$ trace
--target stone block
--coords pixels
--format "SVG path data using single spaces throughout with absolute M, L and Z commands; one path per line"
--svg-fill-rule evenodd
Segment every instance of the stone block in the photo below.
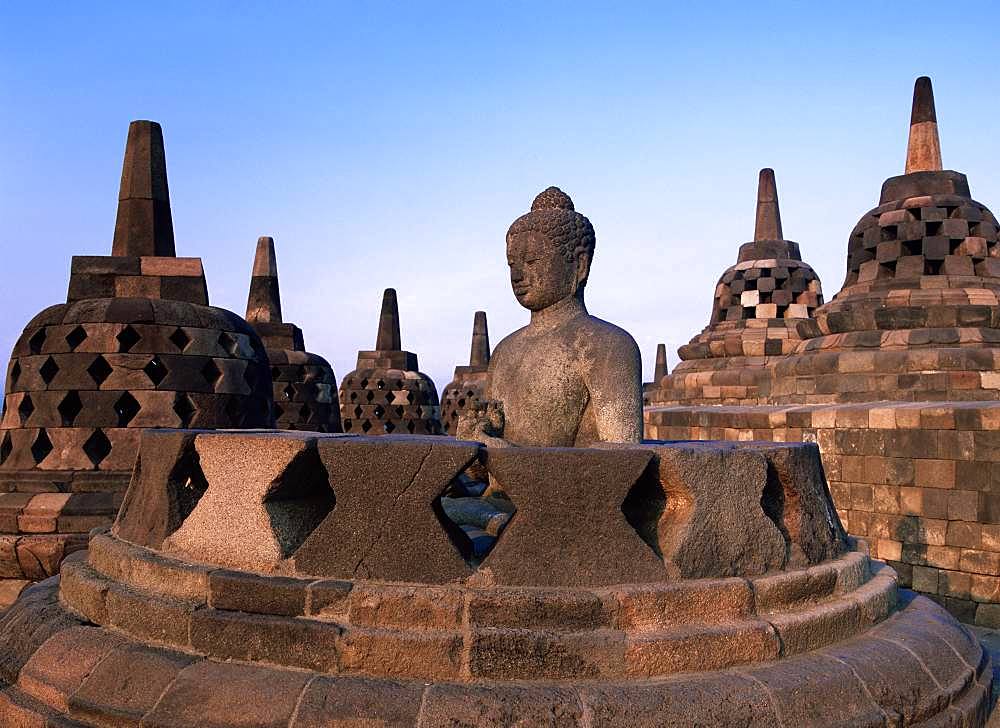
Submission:
M 442 629 L 459 629 L 463 621 L 465 596 L 458 588 L 379 584 L 362 582 L 355 585 L 351 593 L 349 618 L 352 625 L 379 627 L 396 627 Z
M 209 574 L 209 605 L 216 609 L 289 616 L 298 616 L 304 614 L 305 610 L 307 581 L 293 578 L 224 570 L 215 570 Z
M 405 682 L 359 677 L 339 676 L 335 678 L 320 677 L 311 681 L 303 693 L 290 728 L 327 728 L 331 726 L 377 725 L 381 728 L 408 728 L 417 725 L 426 687 L 421 683 Z M 453 721 L 456 717 L 456 713 L 445 713 Z M 478 717 L 481 713 L 469 713 Z
M 34 652 L 18 675 L 17 684 L 20 689 L 43 703 L 62 711 L 68 710 L 67 698 L 79 688 L 85 678 L 105 657 L 112 650 L 124 642 L 121 638 L 92 627 L 76 627 L 61 631 Z M 72 659 L 66 659 L 67 654 L 72 655 Z
M 245 725 L 263 728 L 284 728 L 291 721 L 297 701 L 309 679 L 306 673 L 272 669 L 256 666 L 206 661 L 195 663 L 183 669 L 142 723 L 150 728 L 175 728 L 179 726 L 212 726 L 235 715 L 240 716 Z M 249 701 L 246 696 L 255 696 Z
M 71 716 L 101 725 L 138 725 L 143 716 L 152 709 L 166 689 L 183 669 L 195 661 L 195 657 L 166 650 L 157 650 L 131 644 L 116 647 L 99 663 L 70 697 L 68 703 Z
M 597 593 L 579 590 L 542 589 L 534 588 L 514 589 L 510 588 L 498 589 L 472 589 L 468 596 L 468 618 L 470 626 L 487 626 L 509 628 L 542 628 L 579 630 L 605 628 L 613 626 L 618 600 L 609 595 L 607 600 Z
M 473 628 L 469 637 L 468 662 L 470 674 L 475 679 L 514 680 L 583 678 L 592 679 L 620 676 L 623 672 L 625 656 L 625 634 L 612 630 L 598 630 L 582 632 L 546 632 L 530 630 L 483 628 Z

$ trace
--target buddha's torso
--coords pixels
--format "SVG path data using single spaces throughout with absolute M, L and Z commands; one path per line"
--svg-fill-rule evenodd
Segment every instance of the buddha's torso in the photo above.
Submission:
M 584 313 L 551 328 L 536 330 L 529 326 L 516 331 L 499 344 L 491 361 L 491 398 L 502 402 L 504 410 L 504 438 L 515 444 L 527 446 L 583 446 L 599 440 L 588 387 L 588 340 L 598 333 L 590 322 L 597 321 Z

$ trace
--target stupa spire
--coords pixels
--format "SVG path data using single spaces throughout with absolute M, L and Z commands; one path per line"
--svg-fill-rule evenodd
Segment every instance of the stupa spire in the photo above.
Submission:
M 774 171 L 770 168 L 760 169 L 759 177 L 754 241 L 768 240 L 782 240 L 783 236 L 779 208 Z
M 486 313 L 483 311 L 475 311 L 470 358 L 470 366 L 488 366 L 490 358 L 490 349 Z
M 274 241 L 272 237 L 263 236 L 258 238 L 247 305 L 246 320 L 252 323 L 282 323 L 282 317 Z
M 667 374 L 667 357 L 665 344 L 659 343 L 657 347 L 654 375 L 654 383 L 659 383 Z
M 384 292 L 375 349 L 379 351 L 396 351 L 401 350 L 401 340 L 398 307 L 396 292 L 394 288 L 387 288 Z
M 150 256 L 175 257 L 175 250 L 162 129 L 157 122 L 139 120 L 130 123 L 122 171 L 117 215 L 112 252 L 113 256 Z
M 929 77 L 923 76 L 916 80 L 914 87 L 905 173 L 936 171 L 943 170 L 932 84 Z

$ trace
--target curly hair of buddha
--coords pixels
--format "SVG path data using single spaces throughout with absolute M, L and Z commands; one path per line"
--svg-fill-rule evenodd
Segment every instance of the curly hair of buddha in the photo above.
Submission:
M 588 259 L 592 261 L 596 243 L 596 236 L 593 226 L 587 217 L 577 212 L 570 197 L 557 187 L 549 187 L 535 197 L 530 211 L 513 222 L 507 233 L 508 241 L 512 236 L 534 231 L 543 235 L 558 248 L 567 261 L 573 261 L 584 253 L 588 254 Z

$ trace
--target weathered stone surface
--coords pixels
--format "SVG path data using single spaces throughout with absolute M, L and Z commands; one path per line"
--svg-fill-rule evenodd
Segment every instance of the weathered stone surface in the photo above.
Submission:
M 311 681 L 302 696 L 290 728 L 330 728 L 334 726 L 377 725 L 383 728 L 409 728 L 417 724 L 425 687 L 419 684 L 351 677 L 339 677 L 335 679 L 319 678 Z
M 294 554 L 295 567 L 301 573 L 340 578 L 360 577 L 384 580 L 419 581 L 446 581 L 465 577 L 471 571 L 451 542 L 435 510 L 435 501 L 451 480 L 478 455 L 478 447 L 473 443 L 400 436 L 389 436 L 379 439 L 331 438 L 319 440 L 318 451 L 337 499 L 337 505 Z
M 629 524 L 622 510 L 622 502 L 649 465 L 653 453 L 643 449 L 616 450 L 613 457 L 606 451 L 565 448 L 501 448 L 488 451 L 486 463 L 490 473 L 518 510 L 483 564 L 482 571 L 499 584 L 522 585 L 585 585 L 661 580 L 665 574 L 662 562 Z
M 315 437 L 287 432 L 279 434 L 214 435 L 205 433 L 197 436 L 195 446 L 208 487 L 184 524 L 164 542 L 164 553 L 232 567 L 271 572 L 290 556 L 333 505 L 334 496 L 316 456 Z
M 655 525 L 647 528 L 659 548 L 669 574 L 683 578 L 758 574 L 784 566 L 786 562 L 786 542 L 774 520 L 761 508 L 767 486 L 767 463 L 762 455 L 751 450 L 711 446 L 673 444 L 669 446 L 645 446 L 656 455 L 659 481 L 665 503 Z M 655 497 L 657 485 L 648 485 Z M 649 515 L 654 516 L 656 512 L 646 509 Z
M 636 343 L 626 331 L 588 314 L 584 301 L 584 289 L 588 279 L 596 238 L 591 222 L 575 210 L 572 200 L 558 188 L 550 187 L 534 198 L 531 211 L 517 219 L 507 232 L 507 250 L 512 286 L 519 303 L 531 311 L 531 322 L 499 342 L 490 361 L 486 398 L 489 402 L 457 427 L 458 436 L 495 444 L 500 437 L 520 446 L 585 446 L 598 442 L 638 442 L 642 435 L 641 359 Z
M 152 728 L 214 728 L 233 725 L 254 726 L 258 728 L 287 728 L 299 696 L 310 678 L 304 673 L 273 670 L 238 664 L 222 664 L 210 661 L 202 661 L 185 668 L 164 694 L 155 707 L 143 720 L 143 725 Z M 221 684 L 228 688 L 220 691 Z
M 486 686 L 433 685 L 428 688 L 420 726 L 469 725 L 511 726 L 520 725 L 536 725 L 554 728 L 573 728 L 584 724 L 583 710 L 575 691 L 557 687 L 511 686 L 502 685 Z
M 73 717 L 103 725 L 134 725 L 152 709 L 163 693 L 181 671 L 197 659 L 193 656 L 157 649 L 151 649 L 132 644 L 127 644 L 115 648 L 90 670 L 80 686 L 68 698 L 69 712 Z

